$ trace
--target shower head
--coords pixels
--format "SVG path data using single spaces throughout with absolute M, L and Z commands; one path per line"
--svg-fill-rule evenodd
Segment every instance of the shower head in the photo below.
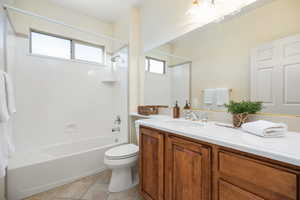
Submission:
M 119 55 L 117 55 L 111 58 L 111 62 L 118 62 L 122 61 L 121 56 Z

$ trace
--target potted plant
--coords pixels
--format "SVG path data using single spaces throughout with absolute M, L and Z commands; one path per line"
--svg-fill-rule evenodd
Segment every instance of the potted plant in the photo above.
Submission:
M 230 101 L 230 103 L 224 106 L 229 110 L 227 111 L 233 115 L 233 125 L 236 127 L 241 127 L 242 124 L 246 122 L 249 116 L 249 114 L 254 114 L 262 110 L 262 102 L 258 102 L 244 101 L 240 102 Z

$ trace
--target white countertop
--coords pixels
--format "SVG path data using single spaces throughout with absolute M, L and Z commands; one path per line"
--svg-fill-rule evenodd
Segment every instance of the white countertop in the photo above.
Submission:
M 136 123 L 149 127 L 162 130 L 164 131 L 183 136 L 218 145 L 261 156 L 275 160 L 280 161 L 298 166 L 300 166 L 300 133 L 288 132 L 285 137 L 279 138 L 264 138 L 260 137 L 244 132 L 240 129 L 236 129 L 228 128 L 217 126 L 212 122 L 207 123 L 202 126 L 189 126 L 189 127 L 178 124 L 169 123 L 172 120 L 163 119 L 152 119 L 148 119 L 140 120 Z M 185 121 L 181 119 L 180 121 Z

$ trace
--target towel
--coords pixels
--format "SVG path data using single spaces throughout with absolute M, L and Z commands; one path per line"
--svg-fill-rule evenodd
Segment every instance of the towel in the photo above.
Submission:
M 216 91 L 216 102 L 217 106 L 224 106 L 224 105 L 229 103 L 229 89 L 227 88 L 217 88 Z
M 275 123 L 267 121 L 261 120 L 258 121 L 246 123 L 242 125 L 242 129 L 247 132 L 261 137 L 271 138 L 276 137 L 281 137 L 285 136 L 285 135 L 288 130 L 287 125 L 282 123 Z
M 0 177 L 1 177 L 5 176 L 5 172 L 8 164 L 8 159 L 11 154 L 16 150 L 12 141 L 12 116 L 16 111 L 14 94 L 13 87 L 10 77 L 4 72 L 0 71 Z
M 4 72 L 5 85 L 6 87 L 7 101 L 8 111 L 10 116 L 16 112 L 15 98 L 14 94 L 14 90 L 12 81 L 10 77 L 7 73 Z
M 8 121 L 10 117 L 8 108 L 7 97 L 6 82 L 4 72 L 0 72 L 0 123 L 6 122 Z
M 216 89 L 205 89 L 204 92 L 204 104 L 214 104 L 215 102 L 216 93 Z

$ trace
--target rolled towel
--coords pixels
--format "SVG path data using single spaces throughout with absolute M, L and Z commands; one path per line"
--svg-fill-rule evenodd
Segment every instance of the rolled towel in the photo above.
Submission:
M 246 123 L 242 125 L 242 129 L 247 132 L 261 137 L 272 138 L 281 137 L 285 136 L 285 135 L 288 130 L 287 125 L 282 123 L 275 123 L 267 121 L 261 120 L 258 121 Z
M 213 104 L 215 103 L 216 93 L 216 89 L 205 89 L 204 92 L 204 104 Z

